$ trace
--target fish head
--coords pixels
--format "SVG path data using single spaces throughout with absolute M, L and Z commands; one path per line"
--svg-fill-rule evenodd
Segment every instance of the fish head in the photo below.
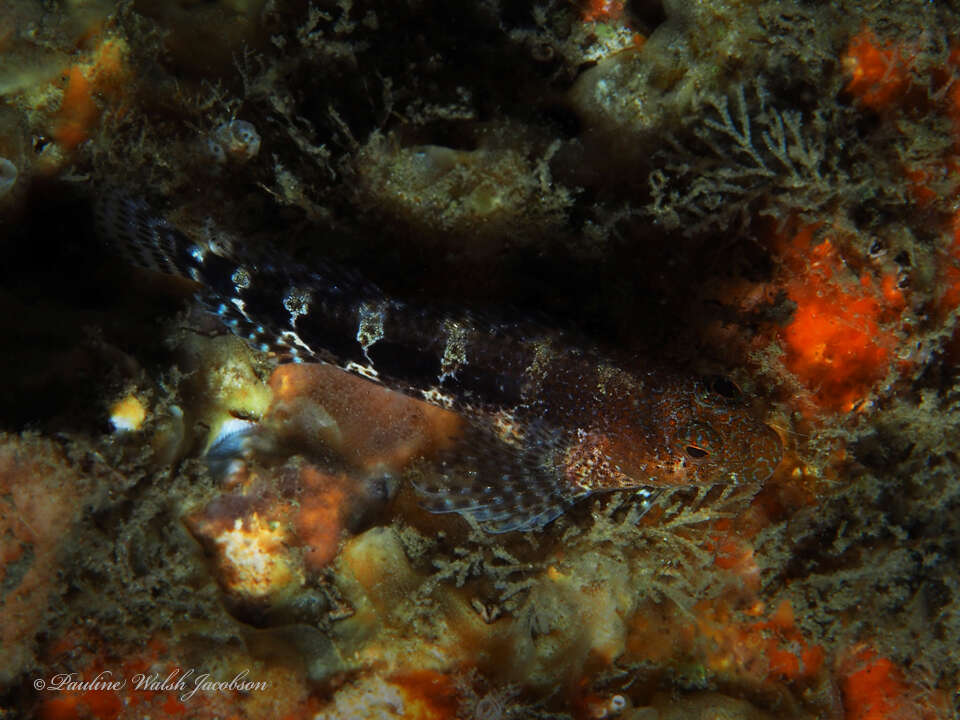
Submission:
M 693 394 L 685 407 L 675 409 L 669 421 L 664 445 L 667 450 L 663 470 L 670 484 L 692 485 L 762 483 L 772 475 L 781 460 L 783 451 L 780 437 L 774 429 L 760 420 L 744 405 L 728 399 L 715 399 L 707 391 Z
M 654 393 L 650 393 L 651 382 L 645 382 L 643 396 L 631 398 L 622 405 L 615 422 L 611 422 L 599 433 L 602 443 L 606 465 L 616 469 L 602 477 L 595 473 L 591 480 L 595 490 L 643 487 L 762 483 L 772 475 L 784 453 L 778 433 L 758 418 L 739 394 L 728 392 L 729 388 L 706 381 L 672 378 L 665 381 L 661 378 Z M 589 488 L 590 483 L 581 483 L 582 487 Z

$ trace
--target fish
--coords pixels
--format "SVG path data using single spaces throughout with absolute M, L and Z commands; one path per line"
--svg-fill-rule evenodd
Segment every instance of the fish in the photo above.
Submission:
M 666 487 L 762 483 L 772 475 L 784 453 L 779 434 L 752 413 L 731 383 L 684 375 L 655 367 L 628 367 L 561 330 L 515 318 L 507 319 L 476 311 L 439 309 L 393 299 L 356 272 L 326 262 L 307 267 L 279 256 L 251 263 L 234 250 L 208 240 L 196 241 L 171 224 L 145 200 L 117 191 L 104 191 L 94 204 L 97 233 L 129 263 L 146 269 L 187 278 L 197 284 L 196 302 L 254 347 L 288 362 L 324 362 L 405 394 L 461 413 L 468 421 L 465 436 L 454 455 L 440 459 L 438 472 L 414 483 L 421 505 L 432 513 L 459 513 L 488 533 L 541 530 L 583 498 L 603 492 L 631 491 L 645 510 Z

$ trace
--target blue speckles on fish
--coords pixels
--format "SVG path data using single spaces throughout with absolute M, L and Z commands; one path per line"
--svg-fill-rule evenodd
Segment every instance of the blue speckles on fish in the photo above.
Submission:
M 540 529 L 580 498 L 601 491 L 635 489 L 648 504 L 664 486 L 764 481 L 772 474 L 783 453 L 778 435 L 737 403 L 700 381 L 656 370 L 631 374 L 589 348 L 572 347 L 564 334 L 517 322 L 500 322 L 466 314 L 443 313 L 395 301 L 355 275 L 328 267 L 307 269 L 292 263 L 245 265 L 221 249 L 195 243 L 139 201 L 109 193 L 97 203 L 97 221 L 101 232 L 137 266 L 190 278 L 201 285 L 197 298 L 232 331 L 258 348 L 294 361 L 323 361 L 433 404 L 457 409 L 471 420 L 464 452 L 451 460 L 437 485 L 418 487 L 425 507 L 434 512 L 456 512 L 469 516 L 490 532 Z

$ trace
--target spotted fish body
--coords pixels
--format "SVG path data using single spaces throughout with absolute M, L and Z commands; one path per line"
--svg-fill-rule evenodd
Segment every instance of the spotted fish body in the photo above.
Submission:
M 425 508 L 434 512 L 459 512 L 491 532 L 540 529 L 579 499 L 596 492 L 633 489 L 649 504 L 664 486 L 763 482 L 772 474 L 783 453 L 778 435 L 737 403 L 702 381 L 655 370 L 628 372 L 592 349 L 572 346 L 564 334 L 519 322 L 499 321 L 476 315 L 444 313 L 395 301 L 353 274 L 330 267 L 308 269 L 289 263 L 246 265 L 209 243 L 195 243 L 139 201 L 117 194 L 106 194 L 98 201 L 96 215 L 99 232 L 137 266 L 192 279 L 199 284 L 198 300 L 230 329 L 260 349 L 291 360 L 327 362 L 401 392 L 463 413 L 471 422 L 459 456 L 445 465 L 440 481 L 418 487 Z

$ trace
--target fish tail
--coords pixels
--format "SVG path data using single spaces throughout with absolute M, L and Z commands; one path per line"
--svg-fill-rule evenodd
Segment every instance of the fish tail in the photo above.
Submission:
M 160 216 L 145 202 L 120 193 L 107 191 L 98 194 L 94 210 L 94 219 L 99 236 L 107 242 L 129 263 L 137 267 L 165 274 L 195 279 L 202 265 L 194 255 L 203 252 L 185 235 Z

